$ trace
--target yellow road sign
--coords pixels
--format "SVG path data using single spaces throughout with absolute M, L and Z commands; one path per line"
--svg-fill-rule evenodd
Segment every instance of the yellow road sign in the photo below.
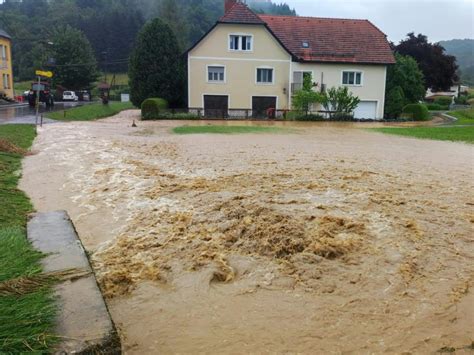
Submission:
M 44 77 L 51 78 L 53 77 L 53 73 L 50 71 L 45 71 L 37 70 L 36 73 L 36 75 Z

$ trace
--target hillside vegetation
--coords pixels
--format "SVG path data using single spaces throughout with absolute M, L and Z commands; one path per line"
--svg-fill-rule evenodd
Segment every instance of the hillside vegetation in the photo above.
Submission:
M 459 68 L 461 79 L 463 83 L 470 85 L 474 85 L 474 39 L 454 39 L 452 40 L 439 42 L 446 50 L 447 53 L 456 57 Z
M 223 13 L 224 7 L 223 0 L 59 0 L 5 0 L 0 5 L 0 27 L 8 32 L 13 38 L 13 55 L 16 59 L 14 63 L 14 75 L 18 81 L 31 80 L 34 76 L 34 71 L 48 61 L 45 55 L 50 35 L 57 27 L 67 25 L 83 31 L 93 48 L 100 69 L 115 72 L 126 72 L 130 53 L 138 32 L 149 19 L 159 17 L 171 27 L 177 37 L 180 48 L 183 52 L 205 34 Z M 296 15 L 285 3 L 277 5 L 272 3 L 261 4 L 257 2 L 254 6 L 258 12 L 285 15 Z

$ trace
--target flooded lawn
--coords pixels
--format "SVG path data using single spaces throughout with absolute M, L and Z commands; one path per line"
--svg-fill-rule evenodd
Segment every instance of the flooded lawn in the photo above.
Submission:
M 472 145 L 411 139 L 370 132 L 356 128 L 377 127 L 381 124 L 271 123 L 285 128 L 277 134 L 172 134 L 176 126 L 210 124 L 206 122 L 138 122 L 138 128 L 130 128 L 135 112 L 129 111 L 100 122 L 57 124 L 43 128 L 33 148 L 39 153 L 26 159 L 21 187 L 28 192 L 39 211 L 67 209 L 91 257 L 113 318 L 120 330 L 126 354 L 218 352 L 222 353 L 267 352 L 332 353 L 359 352 L 430 353 L 443 348 L 468 353 L 474 337 L 473 257 L 474 195 L 472 175 L 474 149 Z M 219 124 L 252 125 L 245 122 Z

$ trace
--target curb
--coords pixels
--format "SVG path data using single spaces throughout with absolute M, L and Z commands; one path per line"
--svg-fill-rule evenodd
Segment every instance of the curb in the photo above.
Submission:
M 109 354 L 121 354 L 121 345 L 119 337 L 95 278 L 86 253 L 74 227 L 66 211 L 54 211 L 56 212 L 40 213 L 34 214 L 32 219 L 28 222 L 27 229 L 28 238 L 35 248 L 47 255 L 42 262 L 44 272 L 52 272 L 76 268 L 90 272 L 89 274 L 81 278 L 60 283 L 53 287 L 59 309 L 55 331 L 62 340 L 53 351 L 57 354 L 88 354 L 92 353 Z

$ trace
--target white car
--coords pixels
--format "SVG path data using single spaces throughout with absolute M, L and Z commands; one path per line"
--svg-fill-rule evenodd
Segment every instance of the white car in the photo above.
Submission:
M 63 101 L 78 101 L 78 97 L 74 91 L 64 91 L 63 94 Z

